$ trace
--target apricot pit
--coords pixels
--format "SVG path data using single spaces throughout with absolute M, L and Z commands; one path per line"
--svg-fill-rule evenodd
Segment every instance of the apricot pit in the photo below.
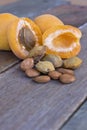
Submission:
M 8 39 L 10 47 L 13 52 L 18 58 L 23 59 L 27 58 L 29 54 L 29 52 L 33 47 L 38 45 L 41 44 L 42 40 L 42 36 L 41 32 L 39 28 L 31 19 L 27 18 L 19 18 L 21 19 L 17 19 L 10 24 L 9 26 L 7 36 L 8 34 Z

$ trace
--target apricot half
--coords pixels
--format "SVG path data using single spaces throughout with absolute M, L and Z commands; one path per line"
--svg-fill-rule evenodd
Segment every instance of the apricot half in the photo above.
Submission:
M 10 24 L 8 28 L 8 39 L 10 47 L 13 52 L 17 57 L 21 59 L 25 59 L 29 54 L 29 52 L 33 47 L 38 45 L 42 43 L 42 36 L 41 32 L 39 28 L 31 19 L 27 18 L 19 18 L 21 19 L 17 19 Z
M 53 15 L 49 14 L 42 14 L 44 15 L 37 16 L 34 20 L 36 24 L 40 27 L 42 33 L 43 33 L 48 29 L 53 26 L 60 25 L 64 25 L 62 21 L 60 19 Z
M 68 25 L 58 25 L 60 26 L 55 26 L 51 28 L 46 31 L 45 32 L 43 35 L 43 45 L 46 45 L 47 47 L 47 52 L 45 53 L 58 55 L 62 58 L 69 58 L 75 56 L 79 53 L 81 48 L 80 39 L 82 35 L 80 30 L 78 28 Z
M 7 29 L 9 24 L 12 24 L 10 23 L 16 19 L 18 19 L 18 17 L 12 14 L 8 13 L 3 13 L 1 14 L 0 15 L 0 50 L 10 50 L 10 49 L 7 37 Z

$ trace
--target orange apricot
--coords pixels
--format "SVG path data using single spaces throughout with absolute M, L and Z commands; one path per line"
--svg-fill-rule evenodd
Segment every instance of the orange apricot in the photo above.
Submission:
M 29 52 L 33 47 L 38 45 L 41 44 L 42 40 L 42 36 L 41 32 L 39 28 L 31 19 L 27 18 L 19 18 L 21 19 L 17 19 L 10 24 L 8 28 L 8 34 L 7 32 L 9 44 L 11 49 L 16 56 L 21 59 L 25 59 L 29 54 Z
M 82 35 L 80 30 L 78 28 L 68 25 L 58 25 L 60 26 L 55 26 L 45 31 L 42 37 L 43 37 L 43 45 L 47 46 L 47 52 L 45 53 L 49 54 L 53 54 L 58 55 L 62 58 L 68 58 L 78 55 L 79 51 L 80 53 L 81 48 L 80 39 Z
M 49 14 L 42 14 L 44 15 L 37 16 L 34 20 L 36 24 L 40 27 L 42 33 L 43 33 L 48 29 L 53 26 L 59 25 L 63 25 L 63 23 L 60 19 L 53 15 Z
M 7 37 L 7 29 L 9 25 L 10 24 L 12 24 L 10 23 L 16 19 L 18 19 L 18 17 L 12 14 L 8 13 L 3 13 L 1 14 L 0 15 L 0 50 L 10 50 L 10 49 Z

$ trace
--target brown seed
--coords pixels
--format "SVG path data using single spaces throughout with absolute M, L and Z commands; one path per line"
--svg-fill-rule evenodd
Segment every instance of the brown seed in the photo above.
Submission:
M 60 56 L 57 56 L 53 54 L 47 54 L 47 56 L 46 54 L 42 60 L 45 61 L 49 61 L 53 63 L 51 64 L 53 64 L 55 68 L 60 67 L 63 65 L 63 61 Z
M 55 69 L 52 63 L 48 61 L 40 61 L 35 65 L 37 66 L 35 66 L 37 70 L 45 74 L 51 71 L 55 70 Z
M 26 26 L 24 28 L 24 38 L 25 44 L 27 48 L 32 49 L 35 45 L 36 42 L 35 37 L 31 30 Z
M 40 72 L 34 69 L 27 69 L 25 72 L 25 73 L 27 76 L 32 78 L 33 77 L 39 76 L 40 74 Z
M 74 75 L 74 71 L 69 69 L 59 68 L 58 67 L 57 71 L 63 74 L 69 74 Z
M 60 77 L 61 73 L 57 71 L 53 70 L 55 71 L 51 71 L 47 74 L 53 79 L 58 79 Z
M 60 82 L 67 84 L 70 83 L 74 82 L 76 79 L 74 75 L 66 74 L 62 74 L 59 78 Z
M 40 83 L 46 83 L 50 81 L 50 77 L 48 76 L 40 76 L 33 78 L 34 81 Z
M 35 46 L 35 41 L 36 43 L 34 35 L 30 29 L 26 26 L 22 28 L 21 29 L 19 32 L 18 38 L 21 45 L 22 44 L 25 48 L 26 46 L 26 49 L 30 50 L 31 49 Z
M 24 72 L 26 70 L 34 67 L 34 62 L 33 58 L 27 58 L 21 62 L 20 67 Z
M 76 57 L 72 57 L 68 59 L 64 60 L 64 62 L 63 63 L 65 64 L 63 64 L 64 68 L 75 69 L 79 67 L 80 67 L 80 66 L 82 63 L 82 59 L 78 58 L 80 57 L 74 56 Z
M 34 59 L 35 63 L 39 62 L 41 58 L 45 55 L 46 51 L 46 46 L 35 46 L 34 48 L 29 51 L 29 57 L 35 58 Z

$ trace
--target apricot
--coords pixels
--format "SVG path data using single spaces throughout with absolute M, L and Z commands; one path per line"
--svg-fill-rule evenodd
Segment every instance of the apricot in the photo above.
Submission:
M 47 52 L 45 53 L 50 54 L 54 54 L 60 56 L 62 58 L 68 58 L 78 55 L 81 49 L 80 39 L 82 35 L 81 31 L 77 28 L 69 25 L 57 25 L 59 26 L 55 26 L 45 31 L 45 33 L 43 35 L 43 45 L 47 46 Z
M 8 33 L 7 33 L 9 45 L 11 49 L 16 56 L 21 59 L 25 59 L 27 56 L 28 58 L 29 52 L 34 46 L 37 46 L 42 43 L 42 36 L 41 32 L 39 28 L 31 19 L 27 18 L 19 18 L 21 19 L 17 19 L 10 24 L 8 28 Z
M 37 16 L 34 20 L 36 24 L 40 27 L 42 33 L 43 33 L 48 29 L 51 27 L 58 25 L 64 25 L 62 21 L 57 17 L 53 15 L 49 14 L 42 14 L 44 15 Z
M 7 29 L 9 25 L 10 24 L 12 24 L 10 23 L 16 19 L 18 19 L 18 17 L 12 14 L 8 13 L 3 13 L 1 14 L 0 15 L 0 50 L 10 50 L 10 49 L 7 37 Z

